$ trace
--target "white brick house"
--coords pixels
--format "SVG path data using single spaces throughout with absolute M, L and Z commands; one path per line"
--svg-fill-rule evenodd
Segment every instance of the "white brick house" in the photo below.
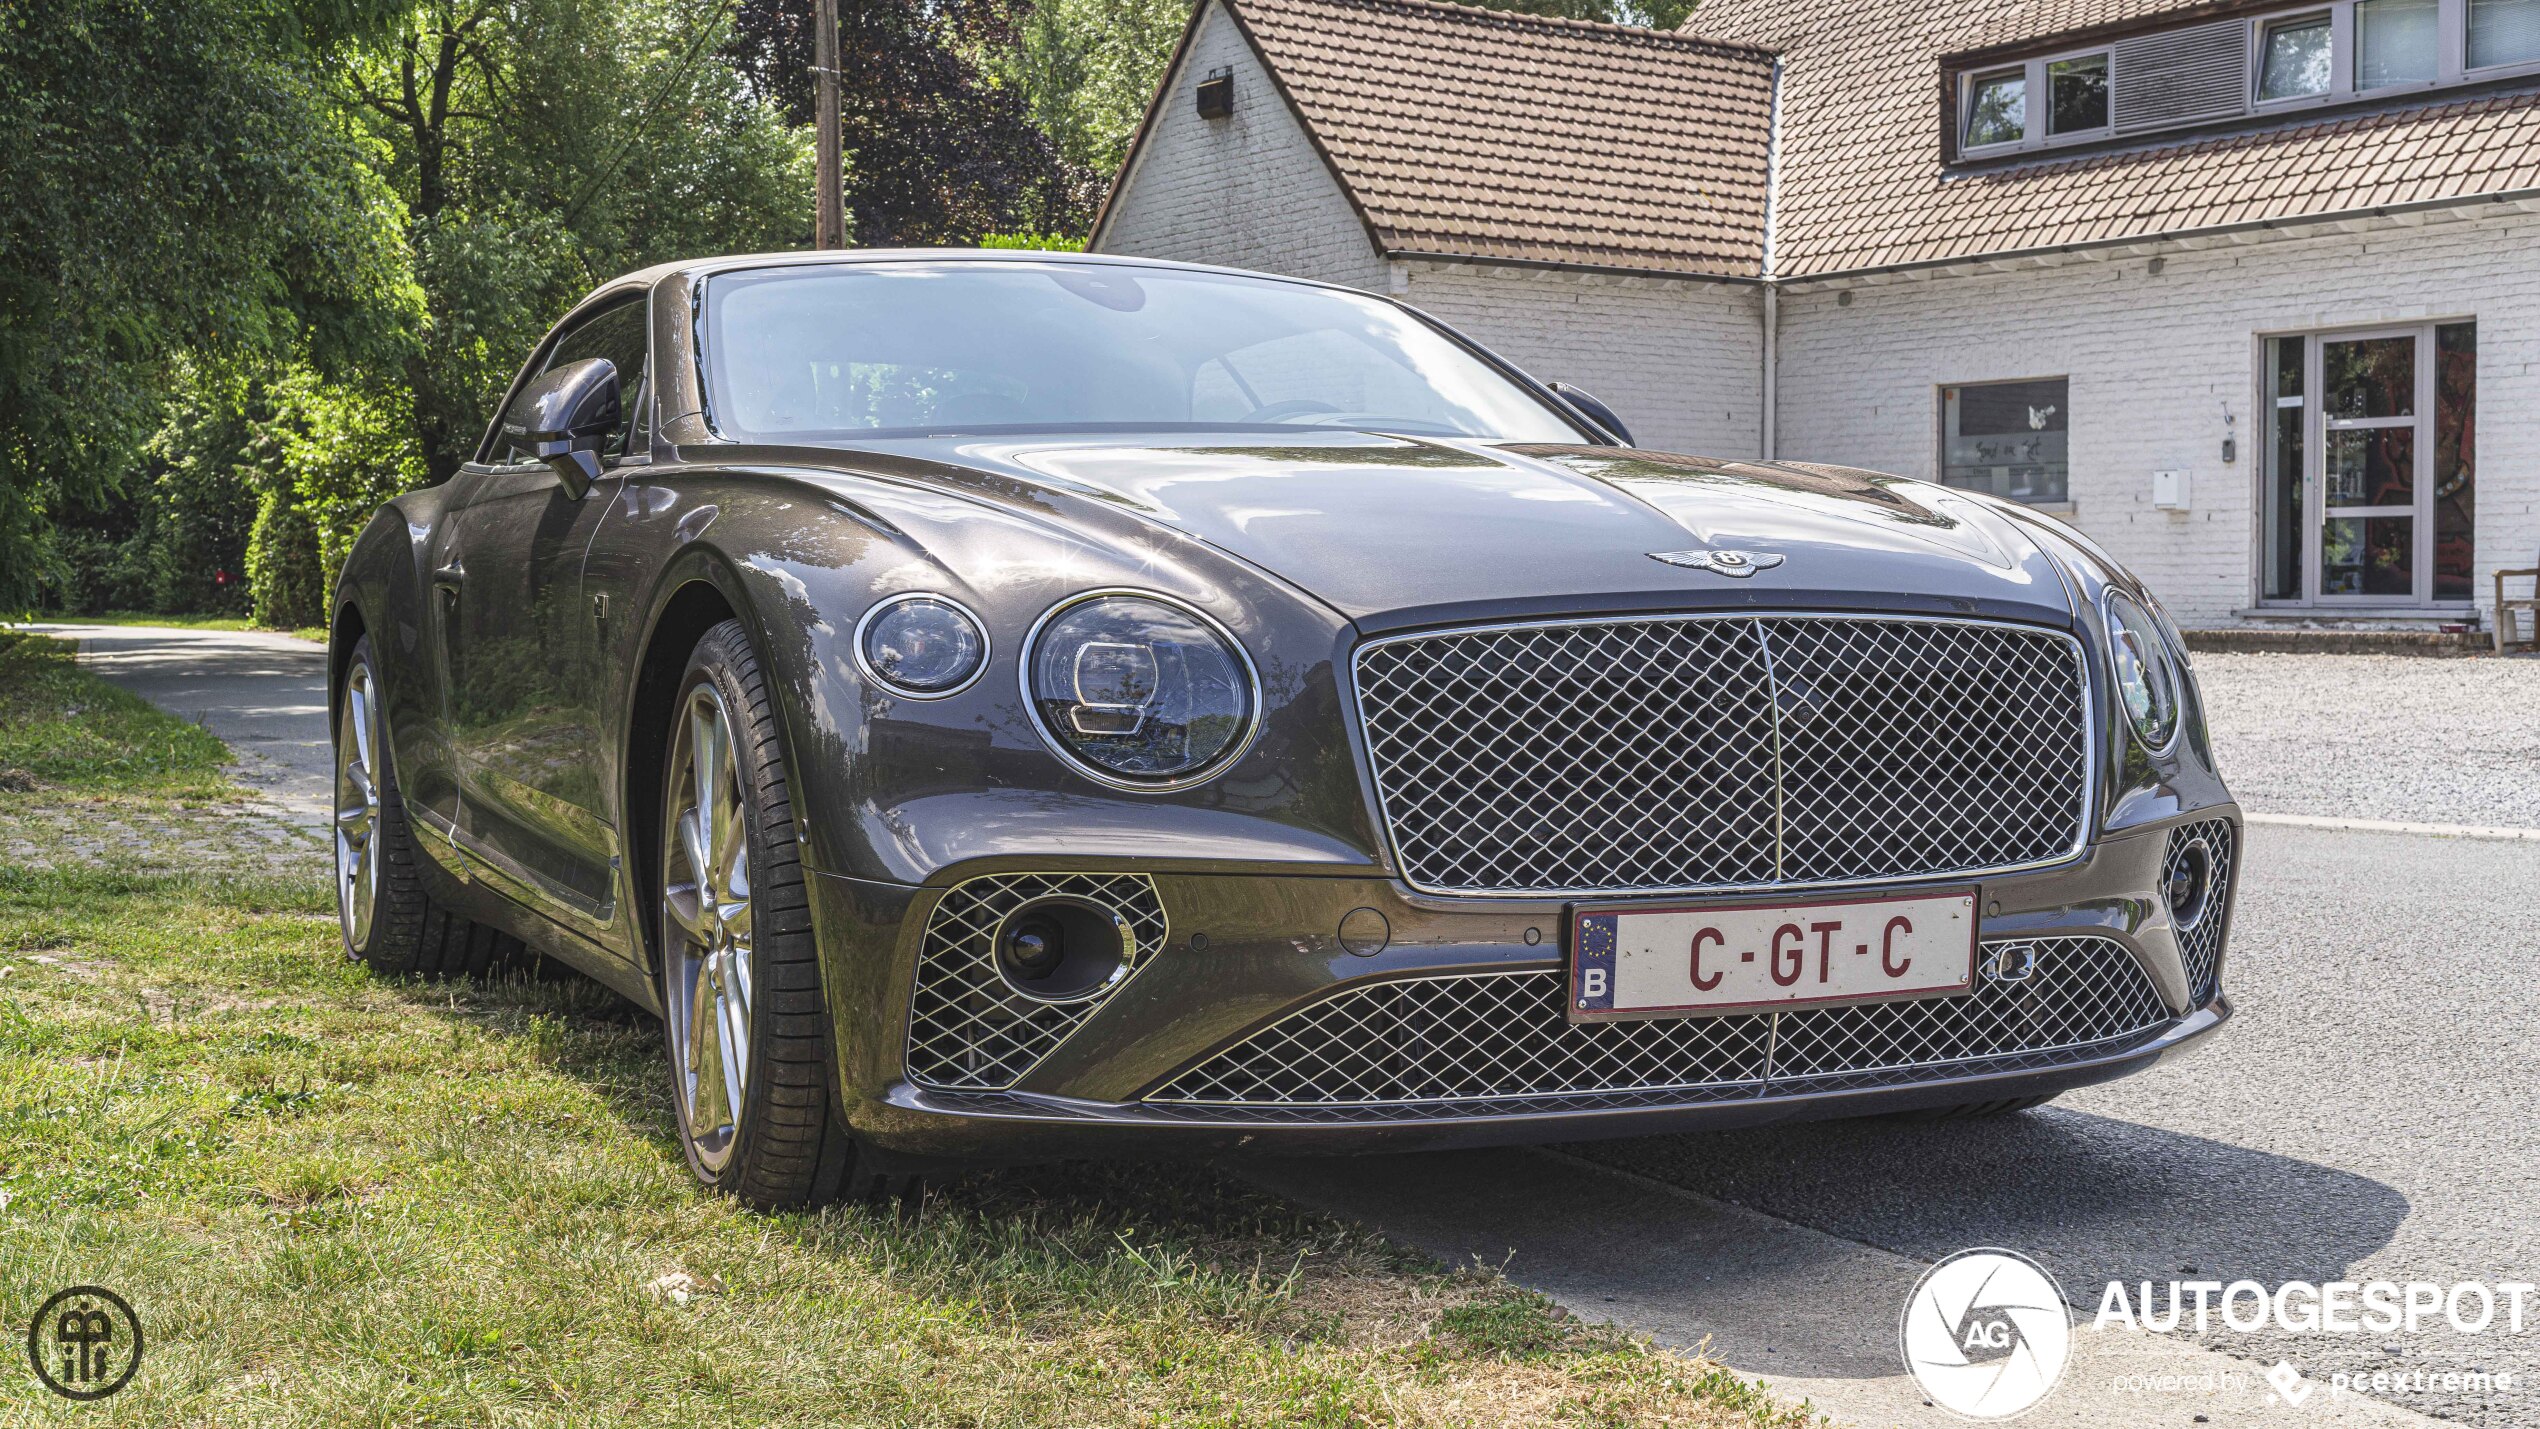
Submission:
M 1646 447 L 1851 464 L 1984 487 L 2053 509 L 2134 566 L 2191 626 L 2348 622 L 2429 626 L 2479 620 L 2498 568 L 2540 565 L 2540 323 L 2540 0 L 2326 0 L 2308 5 L 2122 0 L 1806 3 L 1802 0 L 1704 0 L 1686 34 L 1669 36 L 1410 0 L 1204 0 L 1094 233 L 1096 249 L 1290 272 L 1398 294 L 1547 378 L 1577 382 L 1616 407 Z M 1195 91 L 1222 75 L 1224 103 L 1204 116 Z

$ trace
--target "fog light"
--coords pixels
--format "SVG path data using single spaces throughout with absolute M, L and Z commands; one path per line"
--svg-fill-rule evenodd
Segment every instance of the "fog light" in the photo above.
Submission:
M 1131 944 L 1129 926 L 1117 913 L 1092 902 L 1069 898 L 1050 898 L 1027 904 L 1010 913 L 999 928 L 995 940 L 997 971 L 1004 982 L 1017 993 L 1032 1000 L 1050 1003 L 1079 1002 L 1098 995 L 1126 975 Z
M 2180 846 L 2170 861 L 2166 874 L 2165 896 L 2176 927 L 2182 933 L 2200 926 L 2211 908 L 2214 861 L 2211 849 L 2203 839 L 2194 839 Z

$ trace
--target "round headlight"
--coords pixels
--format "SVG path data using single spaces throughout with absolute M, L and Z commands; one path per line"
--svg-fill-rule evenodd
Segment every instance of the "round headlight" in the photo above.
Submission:
M 2179 669 L 2158 623 L 2140 602 L 2120 592 L 2111 592 L 2106 599 L 2107 630 L 2118 695 L 2134 734 L 2149 751 L 2165 751 L 2178 730 L 2181 702 Z
M 984 668 L 989 646 L 984 629 L 966 608 L 942 597 L 920 594 L 896 596 L 875 606 L 860 623 L 855 642 L 859 660 L 874 679 L 897 693 L 920 699 L 941 698 L 965 688 Z
M 1257 682 L 1239 643 L 1207 617 L 1158 597 L 1102 591 L 1053 608 L 1032 636 L 1024 663 L 1024 692 L 1036 723 L 1056 748 L 1082 762 L 1097 779 L 1130 786 L 1169 787 L 1196 781 L 1234 757 L 1250 734 L 1258 709 Z

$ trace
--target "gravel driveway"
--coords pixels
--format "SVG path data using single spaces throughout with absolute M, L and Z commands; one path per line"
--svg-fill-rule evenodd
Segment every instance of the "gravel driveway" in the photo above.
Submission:
M 2405 656 L 2200 653 L 2194 659 L 2224 776 L 2251 812 L 2487 826 L 2540 827 L 2540 657 L 2444 659 Z

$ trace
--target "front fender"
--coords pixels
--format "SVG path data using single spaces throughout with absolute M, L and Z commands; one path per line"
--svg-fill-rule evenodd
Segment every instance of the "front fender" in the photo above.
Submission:
M 1378 846 L 1343 727 L 1336 671 L 1347 631 L 1339 617 L 1193 542 L 1122 552 L 1049 516 L 839 471 L 688 471 L 657 487 L 635 519 L 654 528 L 671 551 L 645 601 L 645 649 L 628 702 L 632 730 L 647 699 L 662 698 L 660 671 L 703 587 L 750 628 L 782 720 L 807 858 L 815 870 L 883 884 L 939 883 L 956 870 L 1075 867 L 1131 859 L 1223 868 L 1373 867 Z M 1108 788 L 1079 772 L 1042 742 L 1024 707 L 1022 637 L 1053 603 L 1103 586 L 1155 590 L 1206 609 L 1245 642 L 1266 687 L 1263 734 L 1223 776 L 1192 789 L 1150 795 Z M 869 681 L 851 649 L 858 621 L 877 600 L 912 590 L 946 594 L 976 612 L 989 629 L 988 669 L 970 688 L 942 700 L 909 699 Z

